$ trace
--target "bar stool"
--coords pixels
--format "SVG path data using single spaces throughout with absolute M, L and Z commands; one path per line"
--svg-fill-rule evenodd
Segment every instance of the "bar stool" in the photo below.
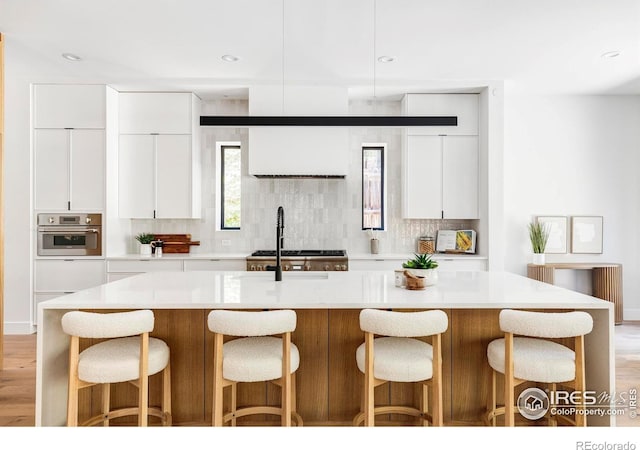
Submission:
M 551 392 L 555 392 L 558 384 L 563 386 L 570 387 L 579 392 L 585 392 L 584 336 L 592 331 L 593 323 L 592 317 L 587 313 L 578 311 L 558 313 L 507 310 L 500 311 L 499 320 L 501 330 L 505 333 L 505 337 L 494 340 L 487 347 L 488 362 L 492 369 L 492 392 L 486 420 L 496 426 L 496 416 L 505 414 L 505 426 L 514 426 L 515 387 L 525 382 L 547 383 L 551 385 Z M 586 426 L 584 395 L 580 395 L 575 420 L 559 415 L 549 415 L 550 424 L 556 426 L 556 417 L 578 426 Z M 497 372 L 505 375 L 504 393 L 505 407 L 496 407 L 496 384 Z M 574 337 L 574 350 L 548 339 Z M 519 335 L 526 337 L 513 337 Z
M 237 418 L 253 414 L 267 414 L 280 415 L 282 426 L 292 426 L 292 417 L 298 426 L 303 426 L 302 418 L 296 413 L 295 382 L 295 373 L 299 366 L 299 352 L 295 344 L 291 343 L 291 334 L 296 328 L 297 316 L 294 310 L 282 310 L 251 312 L 241 311 L 213 310 L 208 317 L 208 327 L 214 334 L 214 369 L 212 422 L 213 426 L 220 426 L 229 421 L 235 427 Z M 254 406 L 237 409 L 237 383 L 242 382 L 260 382 L 270 381 L 281 388 L 281 407 Z M 231 410 L 223 414 L 223 391 L 226 386 L 231 386 Z M 239 338 L 222 343 L 225 335 Z M 276 338 L 272 335 L 283 335 Z
M 359 346 L 356 352 L 356 359 L 359 370 L 364 374 L 364 386 L 363 411 L 356 416 L 353 422 L 356 426 L 363 422 L 365 426 L 374 426 L 374 417 L 379 414 L 398 413 L 422 418 L 424 425 L 442 426 L 443 418 L 441 335 L 448 329 L 448 317 L 442 310 L 415 312 L 397 312 L 381 310 L 365 309 L 360 312 L 360 327 L 365 333 L 365 342 Z M 388 382 L 418 382 L 422 384 L 422 404 L 420 409 L 406 406 L 386 406 L 374 407 L 374 388 Z M 431 414 L 429 412 L 428 387 L 432 390 Z M 415 338 L 431 336 L 431 345 Z M 388 336 L 374 338 L 375 335 Z
M 170 351 L 165 342 L 156 338 L 150 338 L 149 333 L 154 329 L 154 314 L 150 309 L 116 313 L 95 313 L 74 311 L 64 314 L 61 321 L 64 332 L 70 336 L 67 418 L 67 426 L 78 426 L 78 392 L 82 389 L 98 384 L 102 385 L 102 413 L 92 417 L 81 425 L 90 426 L 101 422 L 108 427 L 110 419 L 137 414 L 139 426 L 148 426 L 148 415 L 159 417 L 163 425 L 171 425 Z M 138 388 L 138 406 L 110 410 L 110 389 L 111 383 L 129 382 Z M 163 383 L 162 404 L 160 408 L 148 406 L 148 377 L 162 371 Z M 80 338 L 108 339 L 90 346 L 80 353 L 79 348 Z

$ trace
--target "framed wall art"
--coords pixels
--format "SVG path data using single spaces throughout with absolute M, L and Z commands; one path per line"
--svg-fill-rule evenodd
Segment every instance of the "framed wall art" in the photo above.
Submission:
M 588 253 L 599 254 L 603 253 L 603 216 L 572 216 L 571 221 L 571 253 Z
M 567 230 L 568 220 L 566 216 L 537 216 L 537 222 L 543 224 L 549 232 L 549 235 L 544 254 L 556 254 L 567 253 Z

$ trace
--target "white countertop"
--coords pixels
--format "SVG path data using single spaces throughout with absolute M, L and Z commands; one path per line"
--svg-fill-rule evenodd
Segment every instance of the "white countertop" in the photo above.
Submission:
M 116 281 L 40 303 L 39 309 L 116 309 L 147 308 L 151 309 L 282 308 L 407 308 L 544 308 L 608 309 L 614 306 L 609 302 L 507 272 L 465 271 L 440 272 L 438 284 L 420 291 L 413 291 L 396 287 L 393 271 L 306 272 L 284 273 L 282 282 L 274 282 L 274 272 L 249 272 L 196 271 L 192 272 L 151 272 Z
M 145 256 L 138 254 L 129 254 L 117 256 L 106 256 L 107 260 L 175 260 L 177 259 L 182 260 L 186 259 L 193 260 L 235 260 L 240 259 L 244 260 L 251 253 L 201 253 L 203 254 L 195 253 L 163 253 L 162 257 L 158 258 L 154 256 Z

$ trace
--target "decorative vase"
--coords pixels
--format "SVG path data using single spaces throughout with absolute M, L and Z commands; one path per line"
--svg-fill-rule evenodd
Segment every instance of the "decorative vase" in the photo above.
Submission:
M 545 254 L 543 253 L 534 253 L 533 256 L 533 261 L 532 261 L 534 265 L 545 265 Z
M 424 277 L 425 281 L 425 286 L 432 286 L 436 284 L 438 280 L 438 274 L 437 269 L 406 269 L 414 275 Z
M 151 244 L 140 244 L 139 249 L 140 247 L 140 255 L 143 256 L 151 256 L 152 252 L 151 248 Z
M 378 254 L 379 252 L 379 240 L 377 239 L 371 239 L 370 242 L 370 248 L 371 254 Z

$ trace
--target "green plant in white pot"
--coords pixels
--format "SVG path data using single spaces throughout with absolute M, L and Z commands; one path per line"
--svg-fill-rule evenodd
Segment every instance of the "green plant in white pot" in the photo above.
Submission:
M 148 233 L 140 233 L 134 237 L 140 244 L 140 254 L 144 256 L 150 256 L 152 252 L 151 251 L 151 243 L 155 238 L 154 234 Z
M 432 259 L 433 255 L 425 254 L 414 254 L 414 258 L 402 264 L 402 267 L 408 270 L 414 275 L 425 277 L 425 285 L 428 286 L 435 285 L 438 280 L 438 275 L 437 271 L 438 263 Z
M 545 250 L 549 235 L 549 231 L 544 224 L 537 222 L 532 222 L 528 224 L 529 236 L 533 252 L 533 264 L 540 265 L 545 265 Z

